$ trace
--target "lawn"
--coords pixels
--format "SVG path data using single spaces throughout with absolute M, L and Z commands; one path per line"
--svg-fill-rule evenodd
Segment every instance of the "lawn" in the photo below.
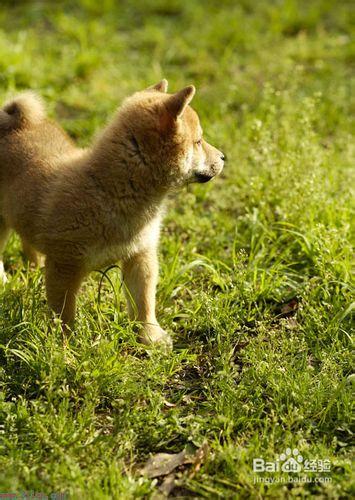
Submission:
M 2 1 L 0 7 L 0 102 L 16 91 L 29 88 L 38 90 L 47 102 L 48 110 L 81 145 L 87 145 L 125 96 L 167 77 L 172 92 L 192 82 L 198 90 L 192 106 L 199 112 L 206 138 L 229 156 L 222 177 L 206 185 L 194 185 L 171 197 L 162 232 L 160 252 L 161 269 L 158 296 L 158 316 L 162 325 L 174 336 L 174 351 L 168 355 L 137 344 L 134 324 L 127 319 L 118 266 L 93 273 L 83 286 L 74 334 L 63 343 L 60 327 L 51 320 L 45 301 L 42 271 L 28 268 L 16 236 L 12 236 L 3 258 L 10 282 L 0 290 L 0 493 L 64 493 L 69 498 L 111 499 L 161 498 L 169 483 L 163 472 L 141 475 L 141 468 L 153 454 L 189 451 L 192 463 L 179 464 L 170 474 L 170 495 L 182 498 L 350 498 L 352 485 L 351 376 L 351 186 L 354 181 L 351 109 L 351 66 L 355 47 L 351 43 L 350 1 L 316 0 L 228 0 L 56 1 Z M 296 473 L 253 471 L 253 460 L 259 458 L 273 462 L 288 449 L 297 449 L 305 462 L 330 463 L 328 470 Z

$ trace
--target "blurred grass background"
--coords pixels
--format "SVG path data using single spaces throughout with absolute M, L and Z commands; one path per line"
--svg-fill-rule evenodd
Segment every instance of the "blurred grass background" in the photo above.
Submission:
M 210 451 L 199 471 L 192 475 L 188 465 L 177 471 L 171 496 L 217 498 L 346 498 L 351 496 L 351 360 L 350 341 L 352 305 L 350 232 L 352 220 L 353 148 L 352 91 L 353 75 L 352 2 L 324 0 L 154 1 L 2 1 L 0 7 L 0 99 L 25 88 L 37 89 L 45 98 L 50 112 L 81 145 L 89 144 L 94 133 L 101 128 L 124 97 L 166 77 L 172 92 L 192 82 L 198 89 L 192 105 L 199 112 L 206 138 L 229 156 L 223 176 L 211 184 L 190 187 L 171 200 L 162 235 L 158 312 L 163 326 L 174 333 L 175 349 L 168 359 L 158 353 L 149 354 L 136 343 L 132 325 L 127 321 L 117 269 L 109 270 L 98 295 L 101 274 L 95 272 L 84 285 L 75 335 L 64 348 L 60 334 L 48 319 L 41 273 L 25 268 L 17 238 L 13 236 L 4 256 L 10 282 L 0 293 L 1 392 L 0 491 L 64 491 L 74 498 L 131 498 L 156 496 L 161 480 L 141 478 L 136 469 L 152 452 L 178 452 L 189 443 L 197 447 L 207 441 Z M 251 461 L 258 456 L 273 460 L 288 447 L 297 447 L 305 458 L 331 459 L 330 483 L 255 484 Z

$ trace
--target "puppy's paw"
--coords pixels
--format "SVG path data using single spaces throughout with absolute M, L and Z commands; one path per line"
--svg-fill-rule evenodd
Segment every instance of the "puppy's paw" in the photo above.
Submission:
M 1 284 L 5 285 L 8 281 L 8 279 L 4 270 L 3 264 L 4 263 L 0 262 L 0 284 Z
M 38 257 L 38 265 L 41 269 L 45 268 L 45 263 L 46 259 L 45 255 L 40 254 Z
M 142 326 L 139 337 L 139 340 L 146 345 L 156 345 L 170 351 L 173 347 L 173 343 L 171 338 L 169 334 L 165 331 L 158 325 L 151 324 L 147 324 Z
M 5 285 L 8 281 L 8 279 L 5 273 L 1 273 L 0 276 L 0 284 L 1 284 Z

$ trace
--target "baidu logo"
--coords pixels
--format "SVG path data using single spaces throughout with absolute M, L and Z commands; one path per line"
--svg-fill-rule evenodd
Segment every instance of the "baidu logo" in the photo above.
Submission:
M 279 455 L 279 460 L 281 464 L 281 468 L 282 472 L 291 472 L 296 473 L 301 472 L 302 468 L 303 457 L 299 452 L 297 448 L 293 449 L 291 454 L 291 449 L 287 448 L 285 452 Z
M 281 472 L 295 474 L 303 472 L 330 472 L 331 468 L 331 464 L 329 459 L 305 460 L 297 448 L 292 449 L 288 447 L 284 452 L 277 456 L 276 460 L 272 461 L 267 461 L 261 457 L 253 459 L 253 471 L 257 473 L 270 472 Z
M 253 459 L 253 472 L 258 474 L 254 474 L 254 483 L 264 483 L 268 484 L 277 483 L 303 483 L 307 482 L 322 483 L 328 483 L 333 480 L 329 475 L 317 474 L 307 474 L 312 473 L 320 473 L 331 472 L 331 463 L 329 459 L 305 459 L 297 448 L 287 448 L 284 453 L 279 454 L 274 461 L 268 461 L 261 457 Z

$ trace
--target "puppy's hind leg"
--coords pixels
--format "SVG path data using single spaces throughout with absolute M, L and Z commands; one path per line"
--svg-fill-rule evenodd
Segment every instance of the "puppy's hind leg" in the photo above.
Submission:
M 44 256 L 35 250 L 35 249 L 25 238 L 21 237 L 23 252 L 28 260 L 33 266 L 37 266 L 44 267 Z
M 5 248 L 10 232 L 10 230 L 6 225 L 4 219 L 3 219 L 0 214 L 0 285 L 1 283 L 5 284 L 8 280 L 4 269 L 3 258 L 3 252 Z
M 84 274 L 78 265 L 57 262 L 47 257 L 45 265 L 46 283 L 46 291 L 48 304 L 53 309 L 55 313 L 59 315 L 65 325 L 72 326 L 74 320 L 76 308 L 76 296 L 79 290 Z

